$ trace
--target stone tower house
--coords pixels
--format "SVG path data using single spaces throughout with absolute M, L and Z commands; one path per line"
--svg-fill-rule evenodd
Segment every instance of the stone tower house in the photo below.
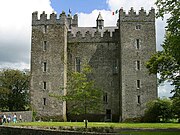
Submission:
M 97 114 L 89 114 L 89 120 L 92 121 L 98 120 L 105 121 L 122 121 L 129 118 L 139 117 L 144 114 L 145 106 L 147 102 L 157 98 L 156 75 L 149 75 L 147 70 L 145 67 L 145 63 L 156 50 L 155 27 L 155 12 L 153 8 L 147 14 L 142 7 L 138 14 L 132 9 L 126 14 L 121 8 L 119 11 L 119 18 L 116 26 L 110 27 L 105 27 L 103 18 L 101 14 L 98 15 L 96 22 L 96 27 L 78 27 L 78 15 L 71 16 L 71 15 L 66 16 L 64 12 L 58 17 L 53 12 L 48 20 L 44 11 L 38 20 L 38 13 L 34 12 L 32 15 L 32 35 L 31 58 L 31 100 L 33 108 L 37 111 L 38 116 L 50 116 L 48 117 L 57 116 L 66 119 L 67 109 L 67 104 L 54 98 L 49 96 L 49 93 L 66 94 L 66 90 L 60 90 L 60 86 L 66 86 L 67 78 L 67 70 L 69 66 L 76 71 L 80 72 L 82 64 L 86 61 L 93 69 L 92 77 L 96 85 L 101 88 L 104 92 L 102 99 L 104 103 L 104 112 L 100 112 Z

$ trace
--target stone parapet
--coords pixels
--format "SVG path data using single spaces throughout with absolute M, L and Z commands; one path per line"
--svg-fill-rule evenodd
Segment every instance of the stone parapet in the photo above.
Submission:
M 122 7 L 119 11 L 119 14 L 120 22 L 122 21 L 126 22 L 124 21 L 131 21 L 146 22 L 154 22 L 155 20 L 155 10 L 156 9 L 152 8 L 151 9 L 148 14 L 144 9 L 145 8 L 141 8 L 137 14 L 136 12 L 132 7 L 129 11 L 127 15 L 126 13 L 123 9 Z
M 47 25 L 58 24 L 62 24 L 71 25 L 75 27 L 79 26 L 78 25 L 78 17 L 76 13 L 73 17 L 70 15 L 66 16 L 66 13 L 63 11 L 59 16 L 59 17 L 58 19 L 57 14 L 54 13 L 50 14 L 50 18 L 48 19 L 47 15 L 44 10 L 42 14 L 40 14 L 40 19 L 38 19 L 38 12 L 36 11 L 32 13 L 32 23 L 33 27 L 35 25 Z
M 114 42 L 118 41 L 118 33 L 119 35 L 118 29 L 114 29 L 116 30 L 112 32 L 108 31 L 96 31 L 94 32 L 86 31 L 84 35 L 81 31 L 79 31 L 74 34 L 70 31 L 68 33 L 68 43 L 81 42 Z

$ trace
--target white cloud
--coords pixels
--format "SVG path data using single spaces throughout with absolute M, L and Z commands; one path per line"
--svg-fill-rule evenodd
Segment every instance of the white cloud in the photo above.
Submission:
M 1 65 L 0 68 L 1 69 L 5 68 L 3 69 L 10 69 L 8 68 L 13 69 L 20 69 L 18 70 L 30 69 L 29 64 L 30 63 L 21 62 L 15 63 L 14 62 L 12 66 L 12 63 L 4 62 L 2 67 Z
M 127 0 L 129 1 L 125 0 L 106 0 L 106 2 L 109 6 L 109 9 L 112 10 L 121 9 L 119 8 L 123 7 L 123 9 L 128 11 L 131 7 L 132 7 L 137 10 L 138 10 L 142 7 L 144 7 L 144 9 L 150 9 L 151 7 L 155 7 L 154 3 L 155 3 L 156 0 Z
M 79 24 L 77 24 L 81 27 L 95 27 L 96 25 L 96 20 L 98 16 L 99 12 L 101 12 L 101 14 L 104 20 L 105 26 L 116 26 L 117 21 L 118 17 L 118 15 L 112 15 L 112 11 L 102 10 L 93 10 L 90 14 L 82 13 L 78 13 L 79 20 Z
M 169 84 L 171 83 L 166 82 L 165 83 L 160 85 L 158 88 L 158 96 L 161 97 L 172 97 L 173 93 L 170 93 L 173 88 L 174 87 Z
M 0 24 L 0 68 L 3 68 L 8 66 L 12 68 L 22 68 L 22 66 L 26 69 L 28 64 L 29 66 L 30 57 L 30 53 L 31 33 L 31 18 L 32 12 L 36 11 L 43 12 L 41 11 L 45 11 L 48 13 L 52 13 L 53 9 L 50 5 L 50 0 L 0 0 L 0 15 L 1 19 Z
M 123 9 L 127 12 L 129 11 L 132 6 L 137 13 L 141 8 L 142 7 L 147 10 L 148 13 L 151 8 L 151 7 L 155 7 L 154 2 L 155 0 L 148 1 L 140 0 L 128 0 L 128 3 L 127 0 L 107 0 L 106 3 L 108 4 L 109 8 L 109 10 L 93 10 L 90 14 L 82 13 L 78 13 L 79 19 L 79 26 L 96 26 L 96 19 L 100 11 L 102 15 L 105 22 L 105 26 L 115 26 L 117 22 L 118 16 L 119 15 L 112 15 L 112 12 L 123 7 Z

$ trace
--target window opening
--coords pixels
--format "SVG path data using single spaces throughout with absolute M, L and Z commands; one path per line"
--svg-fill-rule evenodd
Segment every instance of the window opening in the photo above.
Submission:
M 138 39 L 136 39 L 136 49 L 140 49 L 140 40 Z
M 43 64 L 43 71 L 46 72 L 47 70 L 47 63 L 45 61 Z
M 76 65 L 76 71 L 79 72 L 80 72 L 81 68 L 80 66 L 81 62 L 80 57 L 76 57 L 75 63 Z
M 46 105 L 46 98 L 43 98 L 43 105 Z
M 140 70 L 140 61 L 136 61 L 136 66 L 137 70 Z
M 44 89 L 48 88 L 46 86 L 46 82 L 43 82 L 43 89 Z
M 103 95 L 103 99 L 104 103 L 107 103 L 107 93 L 106 93 Z
M 139 90 L 140 86 L 140 80 L 137 80 L 137 87 Z
M 43 46 L 43 50 L 46 51 L 47 49 L 47 41 L 44 41 Z
M 138 104 L 142 103 L 140 101 L 140 95 L 136 96 L 138 97 Z

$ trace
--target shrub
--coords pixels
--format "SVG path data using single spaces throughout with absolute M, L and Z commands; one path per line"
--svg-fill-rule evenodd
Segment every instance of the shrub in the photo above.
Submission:
M 172 101 L 170 99 L 166 99 L 166 98 L 164 99 L 159 99 L 152 101 L 147 104 L 147 111 L 146 109 L 145 114 L 143 120 L 145 122 L 161 122 L 159 121 L 165 122 L 169 121 L 172 117 Z
M 132 123 L 130 122 L 134 123 L 137 123 L 142 122 L 143 117 L 136 117 L 132 118 L 129 118 L 124 120 L 123 122 Z

